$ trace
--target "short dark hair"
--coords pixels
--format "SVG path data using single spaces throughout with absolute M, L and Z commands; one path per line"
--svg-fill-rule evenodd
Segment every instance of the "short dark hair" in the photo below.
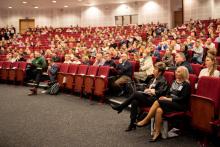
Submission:
M 159 73 L 160 71 L 162 76 L 163 75 L 166 69 L 166 67 L 165 63 L 161 62 L 158 62 L 153 66 L 158 69 Z

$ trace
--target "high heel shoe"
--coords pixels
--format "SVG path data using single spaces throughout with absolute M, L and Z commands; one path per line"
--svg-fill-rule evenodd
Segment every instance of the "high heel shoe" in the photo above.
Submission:
M 110 106 L 111 106 L 113 110 L 115 110 L 119 113 L 121 113 L 123 109 L 120 108 L 120 106 L 115 106 L 117 105 L 110 104 Z
M 137 127 L 144 127 L 148 125 L 148 123 L 147 123 L 143 125 L 139 125 L 138 122 L 133 124 Z
M 150 139 L 149 138 L 149 142 L 155 142 L 161 138 L 161 134 L 160 132 L 157 136 Z
M 136 130 L 136 125 L 132 124 L 131 126 L 131 123 L 125 131 L 128 132 L 133 131 L 131 130 Z

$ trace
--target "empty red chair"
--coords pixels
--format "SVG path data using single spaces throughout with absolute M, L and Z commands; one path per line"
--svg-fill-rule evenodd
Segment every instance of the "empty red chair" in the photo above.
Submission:
M 86 75 L 87 71 L 89 66 L 87 65 L 80 65 L 77 73 L 75 76 L 74 87 L 74 92 L 80 92 L 81 94 L 82 89 L 84 76 Z
M 199 74 L 202 68 L 202 65 L 198 64 L 195 64 L 191 63 L 192 69 L 193 69 L 193 73 L 197 76 L 199 76 Z
M 198 80 L 198 77 L 194 74 L 189 74 L 189 79 L 191 87 L 191 93 L 194 94 L 195 94 L 196 91 L 195 86 Z
M 169 85 L 170 87 L 175 79 L 175 75 L 174 72 L 170 71 L 165 71 L 164 74 L 164 76 L 167 81 Z
M 8 71 L 8 80 L 13 81 L 15 81 L 16 73 L 16 69 L 18 69 L 19 65 L 20 62 L 13 62 L 11 65 L 11 67 Z
M 84 92 L 88 94 L 92 94 L 94 87 L 94 81 L 95 77 L 97 74 L 99 67 L 100 66 L 90 66 L 88 70 L 87 74 L 84 79 Z
M 100 96 L 101 97 L 100 101 L 103 102 L 106 90 L 107 90 L 108 86 L 108 79 L 110 68 L 109 66 L 101 66 L 98 71 L 98 73 L 95 79 L 94 90 L 93 94 L 97 96 Z
M 65 63 L 62 63 L 60 66 L 59 71 L 57 77 L 57 81 L 60 85 L 62 88 L 64 85 L 65 82 L 66 84 L 66 79 L 64 78 L 65 76 L 63 75 L 67 73 L 69 68 L 69 64 Z
M 9 70 L 11 66 L 11 62 L 7 61 L 6 61 L 4 62 L 3 62 L 1 70 L 0 68 L 1 72 L 1 80 L 2 80 L 6 81 L 8 78 L 8 70 Z
M 22 85 L 26 76 L 26 70 L 28 63 L 26 62 L 20 62 L 18 68 L 18 70 L 17 68 L 15 74 L 16 72 L 16 80 L 15 78 L 16 81 L 21 83 Z
M 68 89 L 72 90 L 73 87 L 74 77 L 78 70 L 79 65 L 75 64 L 70 64 L 69 67 L 68 73 L 65 73 L 64 75 L 66 79 L 66 81 L 65 88 Z
M 213 129 L 211 125 L 210 126 L 210 122 L 212 122 L 215 117 L 216 114 L 217 116 L 219 112 L 220 96 L 220 90 L 219 92 L 220 86 L 220 78 L 212 77 L 208 77 L 204 76 L 200 78 L 198 82 L 198 87 L 195 95 L 192 95 L 191 100 L 191 122 L 193 127 L 202 131 L 209 134 L 213 132 Z

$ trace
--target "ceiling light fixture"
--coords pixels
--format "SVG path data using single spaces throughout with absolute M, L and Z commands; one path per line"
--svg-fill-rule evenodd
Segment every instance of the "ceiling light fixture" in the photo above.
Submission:
M 36 6 L 33 8 L 37 9 L 40 7 Z
M 64 7 L 67 8 L 69 6 L 65 5 Z
M 24 1 L 21 3 L 25 4 L 28 2 Z
M 11 9 L 13 7 L 9 6 L 8 8 Z
M 52 3 L 57 3 L 55 2 L 57 1 L 53 0 Z

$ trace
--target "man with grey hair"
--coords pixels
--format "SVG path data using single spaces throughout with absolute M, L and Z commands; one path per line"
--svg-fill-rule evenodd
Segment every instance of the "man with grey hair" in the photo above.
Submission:
M 127 82 L 131 80 L 132 76 L 132 64 L 128 61 L 128 57 L 127 54 L 123 53 L 122 55 L 121 53 L 121 58 L 119 59 L 119 63 L 116 68 L 117 72 L 119 76 L 114 83 L 113 88 L 114 86 L 115 90 L 119 92 L 120 89 L 120 91 L 119 96 L 123 95 L 124 91 L 122 90 L 122 86 L 127 83 Z
M 186 57 L 185 57 L 184 53 L 180 52 L 176 54 L 175 59 L 175 66 L 169 67 L 167 67 L 167 70 L 176 70 L 177 68 L 177 67 L 181 66 L 185 66 L 188 70 L 191 75 L 193 72 L 192 66 L 191 66 L 189 62 L 186 61 Z

